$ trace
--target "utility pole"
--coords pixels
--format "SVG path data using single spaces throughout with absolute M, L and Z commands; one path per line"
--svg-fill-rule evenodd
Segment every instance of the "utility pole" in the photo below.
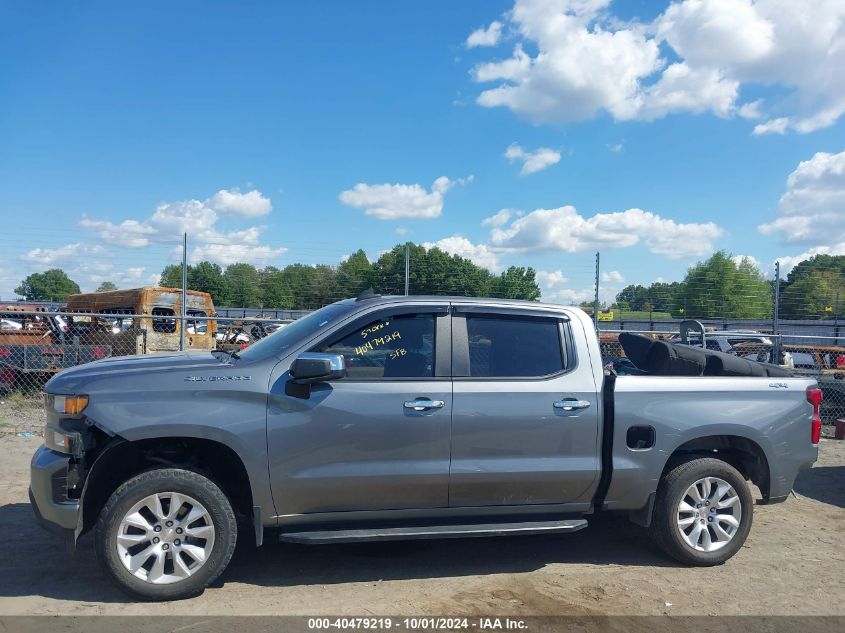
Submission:
M 779 329 L 779 310 L 780 288 L 780 265 L 779 261 L 776 261 L 775 266 L 775 280 L 774 295 L 773 318 L 773 333 L 775 337 L 774 343 L 775 347 L 772 362 L 778 364 L 780 356 L 781 341 L 778 335 Z
M 183 233 L 182 265 L 182 277 L 180 321 L 180 328 L 179 347 L 180 351 L 184 351 L 185 347 L 186 310 L 187 296 L 187 233 Z
M 593 320 L 596 331 L 598 331 L 599 294 L 600 270 L 600 253 L 596 252 L 595 275 L 595 285 L 594 308 Z
M 409 270 L 410 250 L 408 241 L 405 245 L 405 278 L 404 292 L 405 296 L 409 296 Z

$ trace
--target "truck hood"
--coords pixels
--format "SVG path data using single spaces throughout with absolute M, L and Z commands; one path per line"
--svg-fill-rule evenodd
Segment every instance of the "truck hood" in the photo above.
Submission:
M 192 352 L 166 352 L 137 356 L 124 356 L 107 358 L 63 370 L 46 383 L 45 391 L 49 393 L 76 393 L 92 383 L 105 379 L 112 381 L 119 378 L 142 375 L 162 375 L 170 373 L 186 374 L 193 371 L 202 372 L 216 367 L 225 368 L 230 366 L 225 360 L 226 356 L 219 353 L 190 351 Z

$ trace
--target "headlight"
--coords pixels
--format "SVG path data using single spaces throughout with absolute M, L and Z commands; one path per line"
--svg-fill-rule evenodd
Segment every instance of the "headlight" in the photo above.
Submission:
M 44 437 L 45 445 L 52 450 L 62 453 L 73 455 L 81 455 L 82 446 L 82 440 L 81 435 L 77 432 L 71 432 L 59 430 L 50 427 L 46 427 Z
M 74 396 L 54 395 L 47 395 L 47 406 L 55 412 L 63 415 L 76 416 L 80 414 L 87 406 L 89 400 L 87 396 L 78 395 Z

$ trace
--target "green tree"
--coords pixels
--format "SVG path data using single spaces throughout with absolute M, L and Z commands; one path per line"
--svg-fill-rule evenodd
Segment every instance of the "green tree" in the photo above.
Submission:
M 500 276 L 493 275 L 489 271 L 458 255 L 451 255 L 438 248 L 427 248 L 409 242 L 410 269 L 409 274 L 409 294 L 480 296 L 490 295 L 535 300 L 540 296 L 534 269 L 513 267 Z M 382 294 L 404 294 L 405 258 L 405 245 L 397 245 L 373 263 L 371 279 L 374 290 Z
M 534 269 L 530 268 L 511 266 L 499 276 L 494 279 L 491 284 L 492 296 L 515 299 L 532 300 L 539 300 L 540 296 L 540 290 L 536 281 L 536 277 Z
M 832 256 L 823 254 L 814 256 L 797 264 L 789 273 L 786 280 L 787 284 L 791 284 L 814 272 L 825 272 L 830 271 L 845 275 L 845 255 Z
M 99 286 L 95 292 L 103 292 L 119 290 L 116 284 L 110 281 L 103 281 Z
M 358 250 L 341 263 L 337 270 L 337 286 L 340 297 L 355 297 L 372 285 L 372 266 L 363 250 Z
M 820 318 L 830 318 L 842 316 L 843 311 L 842 304 L 845 300 L 845 275 L 833 269 L 817 269 L 804 272 L 781 292 L 781 314 L 784 318 L 797 319 Z M 825 311 L 829 307 L 831 312 Z
M 615 296 L 618 303 L 626 303 L 631 311 L 641 311 L 645 303 L 649 301 L 649 293 L 648 289 L 638 284 L 634 285 L 630 285 L 626 287 Z
M 194 266 L 190 266 L 188 270 L 188 289 L 209 293 L 215 306 L 225 306 L 229 304 L 229 289 L 221 267 L 217 264 L 206 261 L 202 261 Z M 181 280 L 179 285 L 181 288 Z
M 228 287 L 221 268 L 219 265 L 207 261 L 203 261 L 194 266 L 188 265 L 187 272 L 188 289 L 210 293 L 215 306 L 225 306 L 228 302 Z M 165 267 L 161 274 L 159 283 L 161 287 L 182 288 L 182 265 L 174 264 Z
M 818 255 L 797 264 L 781 283 L 780 316 L 789 319 L 796 319 L 842 317 L 845 312 L 845 256 Z M 831 308 L 830 312 L 825 311 L 827 307 Z
M 653 307 L 653 311 L 664 312 L 674 312 L 683 306 L 683 299 L 685 288 L 684 283 L 674 282 L 670 283 L 656 282 L 648 287 L 647 300 Z M 642 310 L 648 310 L 644 305 Z
M 253 265 L 245 263 L 236 263 L 228 266 L 223 274 L 226 288 L 228 292 L 227 301 L 234 307 L 259 307 L 262 302 L 262 296 L 261 279 L 258 271 Z
M 79 293 L 81 288 L 75 281 L 71 280 L 62 269 L 51 269 L 41 273 L 33 273 L 26 277 L 14 291 L 17 294 L 22 296 L 31 301 L 65 301 L 69 295 Z
M 764 279 L 761 272 L 748 258 L 744 258 L 739 264 L 735 263 L 727 253 L 720 251 L 715 253 L 709 259 L 690 268 L 684 281 L 685 289 L 684 301 L 686 318 L 729 318 L 764 319 L 771 317 L 772 307 L 772 285 Z
M 294 299 L 293 294 L 285 276 L 278 268 L 272 266 L 268 266 L 259 272 L 261 296 L 261 302 L 264 307 L 279 309 L 291 309 L 294 305 Z
M 168 265 L 162 271 L 159 282 L 159 286 L 167 288 L 181 288 L 182 284 L 182 269 L 181 265 L 174 264 Z M 191 289 L 190 282 L 190 273 L 191 267 L 188 266 L 189 289 Z

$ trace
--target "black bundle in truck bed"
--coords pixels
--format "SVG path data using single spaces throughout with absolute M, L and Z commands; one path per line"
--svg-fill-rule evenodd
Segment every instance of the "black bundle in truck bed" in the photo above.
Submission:
M 673 376 L 741 376 L 764 377 L 788 377 L 793 374 L 787 369 L 776 365 L 755 362 L 733 355 L 686 345 L 673 344 L 663 341 L 655 340 L 643 335 L 624 332 L 619 335 L 619 341 L 626 355 L 636 367 L 652 375 Z

